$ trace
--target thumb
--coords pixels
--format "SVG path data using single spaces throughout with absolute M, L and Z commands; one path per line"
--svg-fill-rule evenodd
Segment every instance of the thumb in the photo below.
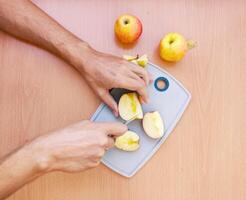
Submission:
M 113 112 L 116 117 L 118 116 L 118 108 L 117 104 L 113 98 L 110 94 L 108 90 L 101 88 L 99 88 L 98 94 L 99 96 L 102 100 L 108 107 L 112 109 Z

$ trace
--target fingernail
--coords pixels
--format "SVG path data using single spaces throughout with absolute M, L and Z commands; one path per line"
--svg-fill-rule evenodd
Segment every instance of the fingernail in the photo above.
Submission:
M 117 111 L 113 111 L 113 112 L 116 118 L 117 116 L 118 118 L 118 112 Z

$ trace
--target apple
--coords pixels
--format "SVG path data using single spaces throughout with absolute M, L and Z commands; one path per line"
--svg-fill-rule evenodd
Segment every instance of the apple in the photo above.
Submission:
M 128 61 L 134 61 L 138 59 L 139 57 L 139 55 L 134 56 L 128 55 L 123 55 L 123 58 Z
M 144 67 L 146 66 L 148 62 L 148 58 L 146 54 L 143 55 L 137 59 L 137 62 L 139 66 Z
M 140 146 L 139 141 L 139 136 L 134 132 L 132 131 L 128 131 L 126 132 L 122 135 L 116 138 L 114 145 L 119 149 L 126 151 L 136 151 L 139 147 Z
M 139 57 L 139 55 L 136 56 L 124 55 L 123 54 L 123 58 L 128 61 L 133 62 L 133 63 L 138 65 L 142 67 L 145 67 L 148 63 L 148 58 L 146 54 L 143 55 Z
M 143 120 L 143 128 L 146 134 L 150 137 L 154 139 L 156 139 L 161 138 L 164 134 L 164 124 L 162 119 L 158 111 L 153 111 L 155 112 L 149 112 L 144 115 Z
M 188 50 L 196 46 L 196 44 L 195 42 L 191 40 L 187 41 L 181 34 L 175 33 L 168 33 L 160 42 L 159 50 L 160 52 L 160 57 L 164 60 L 172 62 L 176 62 L 181 60 L 185 55 Z
M 122 95 L 120 99 L 118 104 L 119 112 L 120 117 L 126 121 L 131 120 L 134 118 L 137 119 L 142 119 L 143 117 L 143 113 L 141 105 L 139 101 L 138 96 L 136 93 L 137 92 L 129 92 L 131 93 L 126 93 Z
M 119 16 L 115 23 L 114 30 L 116 35 L 120 42 L 127 44 L 134 43 L 140 36 L 142 32 L 142 25 L 140 20 L 136 17 L 132 15 L 128 14 L 124 14 L 124 15 Z
M 139 55 L 133 56 L 127 55 L 123 55 L 123 57 L 124 59 L 133 63 L 137 65 L 138 65 L 137 59 L 139 58 Z

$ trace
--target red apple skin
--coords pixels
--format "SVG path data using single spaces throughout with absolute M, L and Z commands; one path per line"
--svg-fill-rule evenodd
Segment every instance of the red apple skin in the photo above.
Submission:
M 125 44 L 129 44 L 133 43 L 139 38 L 142 33 L 142 24 L 140 20 L 136 17 L 132 15 L 127 14 L 123 14 L 125 15 L 122 15 L 116 20 L 114 28 L 115 32 L 116 35 L 120 42 L 124 43 Z

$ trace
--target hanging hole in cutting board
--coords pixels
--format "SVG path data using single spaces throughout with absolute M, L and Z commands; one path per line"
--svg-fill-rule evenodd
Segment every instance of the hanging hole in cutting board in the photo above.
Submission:
M 157 90 L 162 92 L 167 90 L 169 86 L 169 82 L 168 79 L 167 79 L 164 77 L 160 77 L 156 79 L 154 85 Z

